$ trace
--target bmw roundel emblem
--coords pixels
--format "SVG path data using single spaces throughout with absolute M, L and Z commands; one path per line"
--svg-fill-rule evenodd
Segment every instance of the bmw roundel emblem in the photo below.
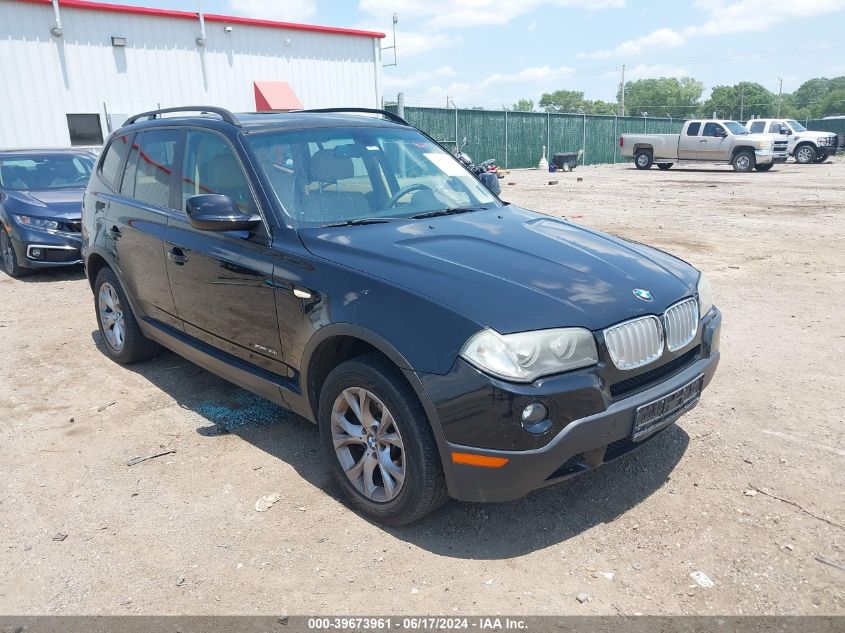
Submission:
M 635 288 L 633 291 L 634 296 L 643 301 L 649 302 L 653 301 L 653 296 L 651 292 L 645 289 Z

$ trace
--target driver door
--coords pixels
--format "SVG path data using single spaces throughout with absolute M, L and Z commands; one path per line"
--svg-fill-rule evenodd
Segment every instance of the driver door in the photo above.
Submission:
M 727 130 L 720 124 L 712 121 L 705 123 L 700 140 L 699 159 L 711 161 L 727 161 L 730 153 L 729 148 L 731 143 L 730 139 L 727 135 Z

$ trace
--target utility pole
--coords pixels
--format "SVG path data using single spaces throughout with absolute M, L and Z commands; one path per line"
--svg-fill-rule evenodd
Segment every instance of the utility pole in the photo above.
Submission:
M 620 116 L 625 116 L 625 72 L 626 68 L 625 64 L 622 65 L 621 80 L 621 89 L 620 112 Z
M 740 121 L 741 123 L 744 119 L 744 86 L 745 85 L 741 84 L 741 94 L 740 115 Z
M 782 90 L 783 78 L 779 76 L 779 90 L 778 101 L 777 118 L 780 118 L 781 112 L 782 94 Z

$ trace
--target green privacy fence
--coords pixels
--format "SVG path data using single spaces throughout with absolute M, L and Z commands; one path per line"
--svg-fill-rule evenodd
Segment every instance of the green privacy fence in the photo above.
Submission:
M 679 133 L 683 121 L 678 119 L 643 117 L 630 117 L 440 108 L 404 107 L 405 119 L 448 147 L 467 139 L 465 151 L 478 161 L 495 158 L 498 164 L 507 168 L 536 167 L 542 155 L 542 147 L 546 145 L 549 161 L 555 153 L 584 150 L 582 164 L 614 163 L 620 161 L 618 143 L 619 135 L 623 133 Z M 396 105 L 387 107 L 393 112 L 397 111 Z
M 838 134 L 838 143 L 840 147 L 845 147 L 845 118 L 837 119 L 810 119 L 802 122 L 808 130 L 834 132 Z

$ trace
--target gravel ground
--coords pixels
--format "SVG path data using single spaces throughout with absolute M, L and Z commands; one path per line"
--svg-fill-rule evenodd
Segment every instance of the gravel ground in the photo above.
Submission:
M 19 281 L 0 276 L 0 479 L 0 614 L 297 614 L 326 613 L 697 614 L 845 614 L 845 452 L 843 414 L 845 347 L 845 159 L 826 165 L 780 167 L 769 173 L 740 175 L 721 168 L 639 172 L 627 165 L 582 167 L 567 175 L 515 170 L 502 180 L 505 200 L 670 250 L 709 272 L 724 319 L 721 367 L 698 407 L 643 450 L 588 475 L 501 506 L 450 503 L 415 526 L 386 530 L 344 507 L 318 455 L 315 427 L 169 353 L 129 369 L 110 362 L 99 350 L 91 292 L 80 270 L 44 273 Z M 275 494 L 281 499 L 263 513 L 254 509 L 258 498 Z M 130 458 L 176 451 L 129 467 Z

